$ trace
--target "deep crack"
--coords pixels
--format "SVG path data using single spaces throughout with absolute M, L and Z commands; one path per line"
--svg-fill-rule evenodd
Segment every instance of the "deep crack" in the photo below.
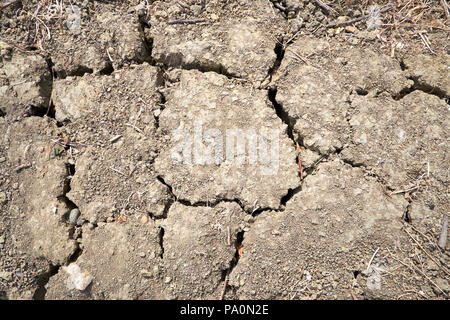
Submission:
M 225 270 L 222 271 L 222 275 L 221 280 L 224 284 L 224 290 L 222 294 L 222 298 L 226 295 L 227 291 L 232 287 L 228 284 L 229 277 L 233 270 L 237 265 L 240 259 L 242 253 L 241 249 L 242 251 L 243 246 L 242 245 L 244 238 L 245 232 L 243 231 L 239 231 L 236 235 L 236 239 L 234 244 L 235 248 L 235 253 L 233 257 L 230 262 L 229 267 Z
M 36 281 L 36 282 L 38 286 L 33 295 L 32 299 L 35 300 L 45 300 L 45 296 L 47 292 L 46 286 L 50 280 L 50 278 L 57 274 L 59 271 L 61 266 L 57 265 L 49 264 L 48 270 L 45 272 L 37 276 Z
M 420 81 L 420 77 L 410 76 L 412 77 L 408 77 L 408 79 L 413 81 L 414 83 L 411 87 L 405 88 L 400 91 L 397 95 L 391 96 L 395 100 L 401 100 L 407 95 L 415 91 L 421 91 L 428 94 L 436 96 L 441 99 L 445 100 L 447 104 L 450 104 L 450 96 L 447 95 L 445 91 L 438 87 L 430 85 L 426 83 Z

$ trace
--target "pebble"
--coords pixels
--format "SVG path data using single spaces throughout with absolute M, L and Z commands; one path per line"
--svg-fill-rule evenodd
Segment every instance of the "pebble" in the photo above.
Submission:
M 357 30 L 356 27 L 352 26 L 346 26 L 345 29 L 347 32 L 352 33 L 356 33 Z
M 80 215 L 81 214 L 79 209 L 75 208 L 70 211 L 69 218 L 69 222 L 74 225 L 77 224 L 77 221 Z
M 0 244 L 4 244 L 5 242 L 5 237 L 3 234 L 0 238 Z
M 149 216 L 146 214 L 145 214 L 141 216 L 140 221 L 141 224 L 145 224 L 149 222 Z
M 159 275 L 159 267 L 158 266 L 154 266 L 153 269 L 154 276 L 155 275 Z
M 167 285 L 168 284 L 172 281 L 172 278 L 170 277 L 166 277 L 164 281 Z
M 140 252 L 139 255 L 141 258 L 145 258 L 146 254 L 144 252 Z
M 0 204 L 3 204 L 7 202 L 7 196 L 5 192 L 0 192 Z
M 90 223 L 88 223 L 88 226 L 89 230 L 93 230 L 95 228 L 94 224 Z
M 151 278 L 153 277 L 153 273 L 145 269 L 142 269 L 140 272 L 143 277 L 146 278 Z
M 6 161 L 6 158 L 4 157 L 0 157 L 0 163 L 2 163 Z
M 12 281 L 12 272 L 3 271 L 1 272 L 0 273 L 0 278 L 5 280 L 8 281 Z

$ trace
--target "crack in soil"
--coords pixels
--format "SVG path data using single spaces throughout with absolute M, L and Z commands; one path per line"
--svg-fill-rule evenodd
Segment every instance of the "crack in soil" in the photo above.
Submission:
M 70 211 L 74 209 L 78 209 L 77 205 L 67 197 L 67 194 L 71 189 L 70 183 L 72 178 L 75 173 L 75 164 L 67 164 L 67 175 L 64 182 L 63 194 L 57 197 L 58 200 L 62 202 L 67 206 L 68 210 L 62 217 L 62 223 L 68 223 Z M 45 287 L 53 276 L 59 273 L 61 265 L 54 265 L 50 263 L 48 271 L 38 276 L 37 282 L 38 286 L 33 296 L 33 300 L 45 300 L 45 296 L 47 291 Z M 76 241 L 76 249 L 65 259 L 66 261 L 65 265 L 76 262 L 83 252 L 82 248 L 80 246 L 79 240 L 82 239 L 82 234 L 81 229 L 78 229 L 78 225 L 72 225 L 68 231 L 68 239 Z M 90 222 L 86 220 L 83 220 L 83 223 Z M 77 233 L 77 229 L 80 231 Z
M 233 257 L 230 261 L 229 267 L 226 269 L 222 271 L 222 274 L 220 282 L 224 283 L 221 299 L 223 299 L 227 292 L 231 287 L 228 283 L 230 274 L 237 265 L 240 259 L 242 247 L 243 239 L 244 241 L 245 231 L 239 231 L 236 235 L 236 239 L 234 243 L 235 249 L 235 253 Z
M 47 290 L 45 287 L 48 283 L 49 282 L 51 277 L 55 276 L 59 271 L 61 267 L 60 265 L 54 265 L 50 263 L 47 271 L 44 273 L 37 276 L 36 282 L 38 286 L 34 293 L 32 297 L 32 300 L 45 300 L 45 297 Z
M 396 95 L 392 96 L 393 99 L 398 101 L 402 99 L 409 94 L 415 91 L 421 91 L 428 94 L 433 95 L 441 99 L 445 100 L 447 104 L 450 104 L 450 96 L 448 96 L 444 90 L 440 88 L 420 81 L 420 77 L 415 76 L 411 76 L 406 79 L 412 80 L 415 83 L 410 87 L 404 88 Z

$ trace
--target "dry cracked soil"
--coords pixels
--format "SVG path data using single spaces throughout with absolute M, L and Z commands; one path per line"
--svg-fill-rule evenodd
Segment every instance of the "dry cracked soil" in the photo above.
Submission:
M 432 15 L 433 26 L 407 29 L 403 35 L 382 19 L 403 17 L 402 23 L 416 24 L 414 14 L 423 7 L 422 1 L 408 1 L 420 7 L 410 7 L 398 1 L 328 1 L 288 0 L 78 1 L 22 0 L 0 8 L 0 299 L 449 299 L 450 289 L 448 230 L 448 200 L 450 67 L 448 9 L 439 1 L 427 1 L 425 14 Z M 389 3 L 391 7 L 381 13 L 376 11 Z M 377 17 L 386 23 L 373 27 Z M 363 16 L 359 23 L 344 22 Z M 328 25 L 335 20 L 343 25 Z

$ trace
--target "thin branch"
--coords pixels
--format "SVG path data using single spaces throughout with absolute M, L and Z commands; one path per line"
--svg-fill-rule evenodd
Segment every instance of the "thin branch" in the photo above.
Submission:
M 0 10 L 1 10 L 19 1 L 22 1 L 20 0 L 11 0 L 9 1 L 8 1 L 2 4 L 0 4 Z
M 446 1 L 447 0 L 440 0 L 441 4 L 443 7 L 445 15 L 447 19 L 450 17 L 450 11 L 449 13 L 450 8 Z
M 205 19 L 176 19 L 178 20 L 173 20 L 168 22 L 168 24 L 194 24 L 198 23 L 207 22 L 207 20 Z
M 320 7 L 326 11 L 328 12 L 332 11 L 335 12 L 337 11 L 335 10 L 323 2 L 319 0 L 314 0 L 315 3 Z

